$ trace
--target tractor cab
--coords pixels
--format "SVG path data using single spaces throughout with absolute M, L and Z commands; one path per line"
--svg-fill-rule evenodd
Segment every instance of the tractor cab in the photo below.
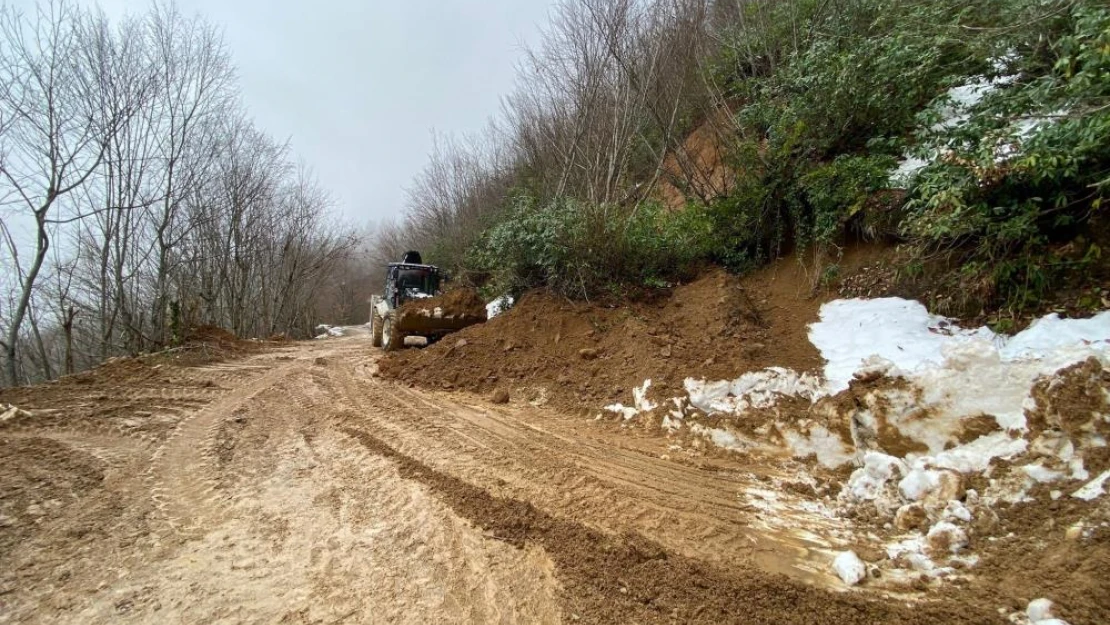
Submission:
M 389 263 L 386 284 L 385 300 L 389 302 L 390 308 L 396 308 L 410 300 L 434 297 L 440 293 L 441 273 L 436 266 L 401 262 L 403 263 Z

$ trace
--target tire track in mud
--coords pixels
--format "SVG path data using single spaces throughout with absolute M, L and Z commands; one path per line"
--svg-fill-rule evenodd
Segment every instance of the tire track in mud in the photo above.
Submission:
M 182 419 L 173 432 L 153 454 L 147 477 L 152 498 L 163 519 L 175 533 L 189 535 L 199 528 L 204 521 L 218 519 L 219 512 L 213 502 L 217 495 L 216 473 L 212 467 L 213 439 L 222 421 L 236 409 L 279 381 L 301 363 L 294 361 L 274 361 L 270 367 L 247 361 L 237 369 L 234 365 L 219 365 L 219 377 L 235 377 L 242 372 L 261 372 L 229 393 Z
M 337 369 L 335 395 L 345 396 L 362 418 L 372 421 L 377 431 L 398 449 L 496 492 L 524 498 L 553 514 L 569 517 L 612 533 L 634 528 L 678 553 L 731 566 L 746 566 L 754 560 L 765 569 L 826 585 L 831 578 L 825 567 L 814 568 L 808 560 L 826 545 L 788 531 L 769 531 L 751 526 L 754 511 L 739 497 L 744 486 L 756 480 L 731 473 L 705 470 L 663 460 L 639 450 L 623 448 L 628 440 L 548 414 L 532 415 L 528 408 L 513 407 L 511 416 L 493 408 L 467 406 L 443 397 L 352 374 L 357 364 L 346 363 Z
M 348 426 L 341 429 L 369 450 L 394 462 L 401 477 L 423 484 L 458 515 L 469 520 L 490 535 L 520 548 L 530 544 L 542 547 L 556 565 L 556 575 L 562 583 L 561 599 L 565 615 L 574 621 L 590 623 L 807 623 L 869 623 L 878 622 L 963 624 L 987 622 L 997 616 L 939 604 L 921 604 L 911 608 L 887 602 L 870 601 L 851 593 L 836 594 L 810 587 L 782 576 L 755 570 L 739 573 L 724 571 L 685 556 L 677 555 L 636 533 L 610 536 L 577 522 L 554 517 L 521 500 L 494 496 L 485 490 L 431 468 L 397 450 L 363 429 Z
M 182 622 L 211 622 L 229 617 L 236 622 L 469 623 L 558 623 L 552 567 L 540 549 L 524 553 L 482 535 L 418 484 L 399 477 L 394 465 L 333 428 L 336 400 L 327 387 L 328 365 L 306 358 L 284 373 L 276 370 L 192 418 L 180 437 L 190 437 L 189 424 L 212 422 L 196 446 L 193 459 L 205 461 L 199 486 L 175 504 L 195 506 L 199 515 L 179 524 L 177 535 L 187 538 L 139 573 L 140 580 L 125 589 L 140 596 L 127 620 L 114 612 L 114 600 L 100 597 L 81 612 L 86 622 L 149 622 L 153 617 Z M 166 602 L 170 614 L 151 612 L 155 598 Z M 189 472 L 189 465 L 170 465 L 166 468 Z M 221 457 L 219 442 L 230 443 Z

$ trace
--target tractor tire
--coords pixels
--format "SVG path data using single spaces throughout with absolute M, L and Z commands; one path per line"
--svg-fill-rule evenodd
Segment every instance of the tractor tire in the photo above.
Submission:
M 375 311 L 371 317 L 371 341 L 373 347 L 382 347 L 383 339 L 383 320 L 379 314 Z
M 385 351 L 393 351 L 398 350 L 404 347 L 406 335 L 402 333 L 394 331 L 393 324 L 393 317 L 391 315 L 384 318 L 382 325 L 382 346 Z

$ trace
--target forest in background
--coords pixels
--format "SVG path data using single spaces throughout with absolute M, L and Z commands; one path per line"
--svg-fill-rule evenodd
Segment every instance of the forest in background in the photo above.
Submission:
M 179 345 L 193 328 L 218 325 L 244 337 L 308 337 L 319 320 L 350 317 L 365 297 L 351 276 L 360 239 L 333 217 L 331 198 L 284 144 L 254 126 L 238 95 L 236 72 L 220 30 L 201 17 L 184 16 L 171 4 L 154 4 L 147 12 L 112 23 L 101 12 L 63 0 L 54 0 L 28 14 L 0 5 L 0 266 L 0 325 L 4 384 L 30 383 L 89 368 L 111 357 L 155 351 Z

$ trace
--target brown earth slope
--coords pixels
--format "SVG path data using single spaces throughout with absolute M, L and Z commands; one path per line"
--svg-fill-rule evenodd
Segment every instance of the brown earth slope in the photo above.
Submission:
M 535 399 L 545 399 L 561 409 L 596 408 L 629 397 L 631 390 L 649 379 L 661 398 L 677 395 L 686 376 L 728 380 L 750 371 L 774 365 L 812 372 L 824 364 L 807 338 L 807 324 L 816 321 L 820 305 L 834 294 L 811 289 L 811 276 L 792 258 L 741 279 L 715 268 L 693 282 L 659 294 L 655 300 L 614 307 L 570 301 L 545 291 L 529 292 L 509 311 L 481 325 L 470 327 L 426 349 L 403 351 L 386 357 L 381 364 L 382 375 L 431 388 L 485 393 L 500 388 Z

